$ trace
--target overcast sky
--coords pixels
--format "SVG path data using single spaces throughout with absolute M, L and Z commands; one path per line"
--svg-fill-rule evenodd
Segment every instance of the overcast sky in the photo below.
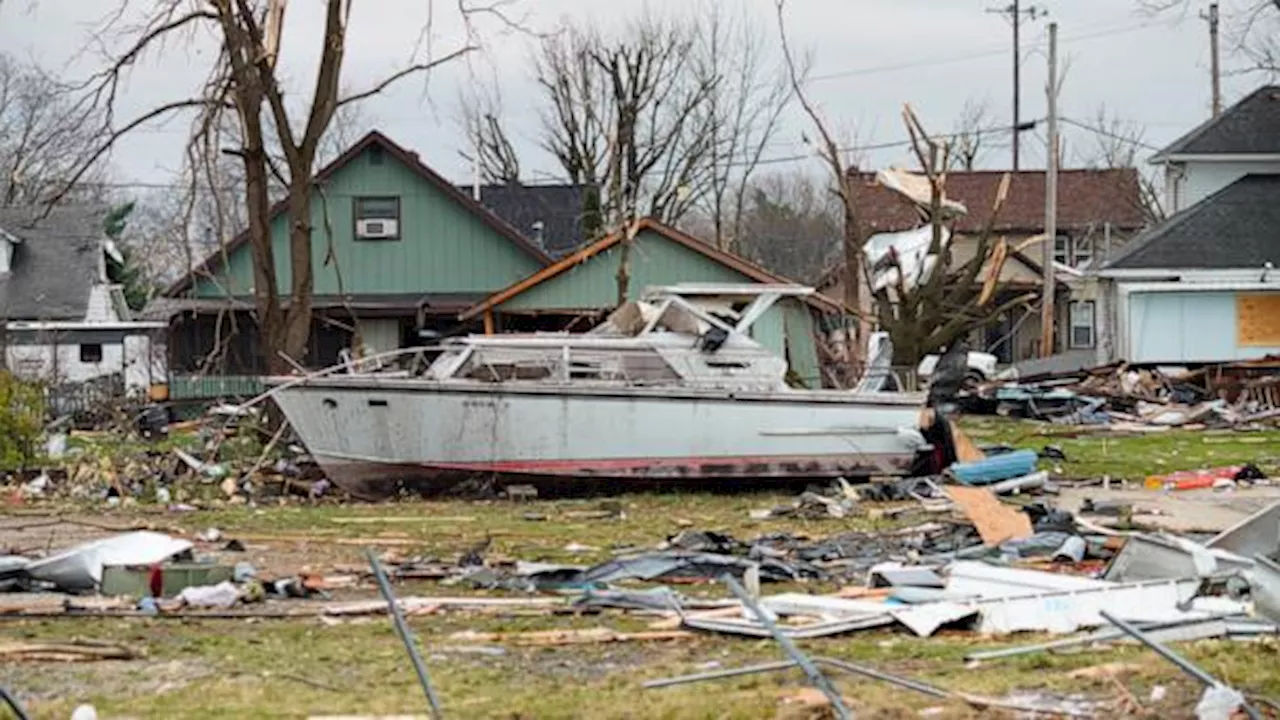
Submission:
M 814 53 L 810 95 L 858 146 L 904 140 L 899 113 L 904 102 L 911 102 L 932 132 L 949 131 L 967 99 L 989 100 L 997 122 L 1008 123 L 1011 89 L 1011 32 L 1006 18 L 985 11 L 1000 0 L 789 0 L 788 25 L 793 44 Z M 1069 68 L 1059 107 L 1064 117 L 1092 122 L 1102 104 L 1118 118 L 1142 125 L 1148 144 L 1160 147 L 1209 116 L 1208 38 L 1205 23 L 1193 14 L 1153 17 L 1138 12 L 1136 0 L 1042 0 L 1034 4 L 1049 16 L 1024 25 L 1023 118 L 1042 118 L 1045 112 L 1045 41 L 1048 18 L 1058 22 L 1062 55 Z M 538 100 L 530 81 L 528 38 L 483 25 L 484 52 L 435 72 L 428 83 L 412 79 L 364 105 L 364 117 L 397 141 L 418 151 L 425 162 L 456 181 L 467 182 L 470 171 L 457 153 L 463 142 L 458 121 L 459 90 L 481 79 L 498 78 L 505 111 L 526 167 L 536 178 L 554 176 L 556 168 L 534 149 Z M 70 76 L 83 76 L 102 63 L 99 54 L 82 52 L 91 28 L 113 4 L 102 0 L 0 0 L 0 49 Z M 357 91 L 405 62 L 425 22 L 427 0 L 365 0 L 357 4 L 349 35 L 343 86 Z M 213 50 L 211 43 L 198 39 L 170 44 L 131 73 L 122 110 L 134 112 L 190 95 L 205 75 Z M 123 182 L 164 183 L 176 179 L 187 122 L 177 120 L 141 131 L 117 149 L 112 158 L 114 174 Z M 639 0 L 515 0 L 511 10 L 536 28 L 547 29 L 564 19 L 595 18 L 606 26 L 647 6 Z M 283 67 L 300 89 L 306 88 L 323 18 L 320 0 L 293 0 L 288 7 Z M 443 54 L 462 42 L 459 24 L 450 13 L 454 0 L 438 0 L 432 47 Z M 793 113 L 767 154 L 772 159 L 806 154 L 801 138 L 807 121 Z M 707 0 L 742 6 L 775 43 L 773 0 Z M 1069 164 L 1088 152 L 1094 142 L 1086 131 L 1064 126 Z M 1043 165 L 1043 130 L 1024 138 L 1023 167 Z M 866 152 L 865 164 L 875 167 L 908 160 L 903 147 Z M 1257 76 L 1229 76 L 1224 84 L 1228 103 L 1261 81 Z M 687 10 L 692 0 L 649 0 L 648 7 L 659 13 Z M 1008 150 L 987 157 L 986 166 L 1008 164 Z M 812 160 L 777 162 L 772 168 L 812 167 Z

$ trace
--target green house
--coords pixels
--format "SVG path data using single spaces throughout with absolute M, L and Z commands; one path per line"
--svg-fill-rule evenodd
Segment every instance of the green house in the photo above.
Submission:
M 380 352 L 419 344 L 424 331 L 456 329 L 458 313 L 493 292 L 538 270 L 552 261 L 537 244 L 422 163 L 415 154 L 373 131 L 316 174 L 313 191 L 311 261 L 314 274 L 314 325 L 307 357 L 294 360 L 314 368 L 337 362 L 340 349 L 352 347 L 357 335 L 365 352 Z M 255 375 L 266 371 L 253 318 L 255 283 L 247 234 L 241 234 L 168 289 L 166 301 L 151 313 L 170 320 L 170 368 L 177 373 L 213 370 L 232 375 Z M 279 294 L 288 298 L 291 278 L 286 205 L 282 202 L 272 208 L 271 228 Z
M 643 219 L 624 249 L 624 233 L 611 234 L 533 273 L 467 309 L 459 317 L 464 320 L 482 319 L 486 332 L 556 327 L 586 327 L 618 304 L 618 267 L 626 250 L 628 272 L 627 299 L 635 299 L 646 287 L 693 283 L 750 283 L 791 284 L 787 279 L 654 220 Z M 842 305 L 818 293 L 803 298 L 787 298 L 773 307 L 752 329 L 756 340 L 788 360 L 793 376 L 808 387 L 823 386 L 816 333 L 820 316 L 842 314 Z

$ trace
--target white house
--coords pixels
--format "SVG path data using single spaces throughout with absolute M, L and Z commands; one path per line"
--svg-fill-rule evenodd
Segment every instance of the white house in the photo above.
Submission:
M 1098 348 L 1098 362 L 1124 359 L 1134 363 L 1197 363 L 1236 360 L 1280 354 L 1280 273 L 1273 268 L 1280 263 L 1280 85 L 1258 89 L 1218 117 L 1198 127 L 1155 156 L 1152 161 L 1165 165 L 1171 216 L 1135 237 L 1099 270 L 1103 319 Z
M 134 321 L 119 286 L 108 283 L 105 254 L 116 252 L 103 230 L 107 209 L 101 205 L 54 208 L 45 216 L 43 207 L 0 207 L 0 310 L 4 323 L 4 359 L 6 368 L 20 377 L 57 384 L 96 380 L 119 381 L 127 391 L 142 391 L 165 378 L 164 353 L 158 343 L 166 323 Z

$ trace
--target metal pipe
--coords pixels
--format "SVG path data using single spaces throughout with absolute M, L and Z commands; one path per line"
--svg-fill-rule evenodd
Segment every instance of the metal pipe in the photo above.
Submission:
M 1181 669 L 1186 673 L 1208 687 L 1225 687 L 1225 685 L 1202 669 L 1183 658 L 1162 644 L 1146 636 L 1141 630 L 1124 620 L 1112 615 L 1109 611 L 1101 610 L 1099 615 L 1141 643 L 1145 645 Z M 1247 702 L 1243 702 L 1242 707 L 1249 717 L 1255 720 L 1260 720 L 1260 714 Z
M 647 689 L 655 689 L 710 680 L 723 679 L 759 673 L 790 669 L 798 666 L 795 661 L 778 661 L 722 670 L 648 681 L 641 686 Z M 811 658 L 815 664 L 830 667 L 851 674 L 863 676 L 939 698 L 950 697 L 949 693 L 939 688 L 909 679 L 891 675 L 863 666 L 832 658 L 822 657 Z
M 426 666 L 416 646 L 416 641 L 401 612 L 397 600 L 381 565 L 372 549 L 366 549 L 366 556 L 369 562 L 382 595 L 386 601 L 396 629 L 411 658 L 414 668 L 427 699 L 433 720 L 442 720 L 443 716 L 438 698 L 432 685 Z
M 844 704 L 840 694 L 816 666 L 777 625 L 732 575 L 725 573 L 721 579 L 746 607 L 755 615 L 757 620 L 769 630 L 775 640 L 795 663 L 801 667 L 812 684 L 825 694 L 831 703 L 833 713 L 840 720 L 852 720 L 853 714 Z
M 29 720 L 29 716 L 21 704 L 4 686 L 0 686 L 0 697 L 10 708 L 13 712 L 16 720 Z

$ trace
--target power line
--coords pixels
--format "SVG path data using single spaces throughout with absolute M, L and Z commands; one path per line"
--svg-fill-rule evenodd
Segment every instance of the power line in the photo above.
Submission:
M 1008 52 L 1007 48 L 1001 48 L 926 60 L 880 65 L 822 74 L 810 77 L 810 81 L 823 81 L 925 67 L 954 64 L 992 57 L 1005 56 Z M 1169 24 L 1167 21 L 1149 21 L 1092 32 L 1074 35 L 1060 40 L 1060 44 L 1083 41 L 1140 31 Z M 1036 46 L 1044 45 L 1043 41 L 1038 40 L 1031 45 Z
M 1070 118 L 1063 117 L 1059 117 L 1058 121 L 1102 136 L 1129 143 L 1141 148 L 1153 151 L 1158 151 L 1162 148 L 1151 145 L 1137 138 L 1124 136 L 1108 130 L 1104 128 Z

